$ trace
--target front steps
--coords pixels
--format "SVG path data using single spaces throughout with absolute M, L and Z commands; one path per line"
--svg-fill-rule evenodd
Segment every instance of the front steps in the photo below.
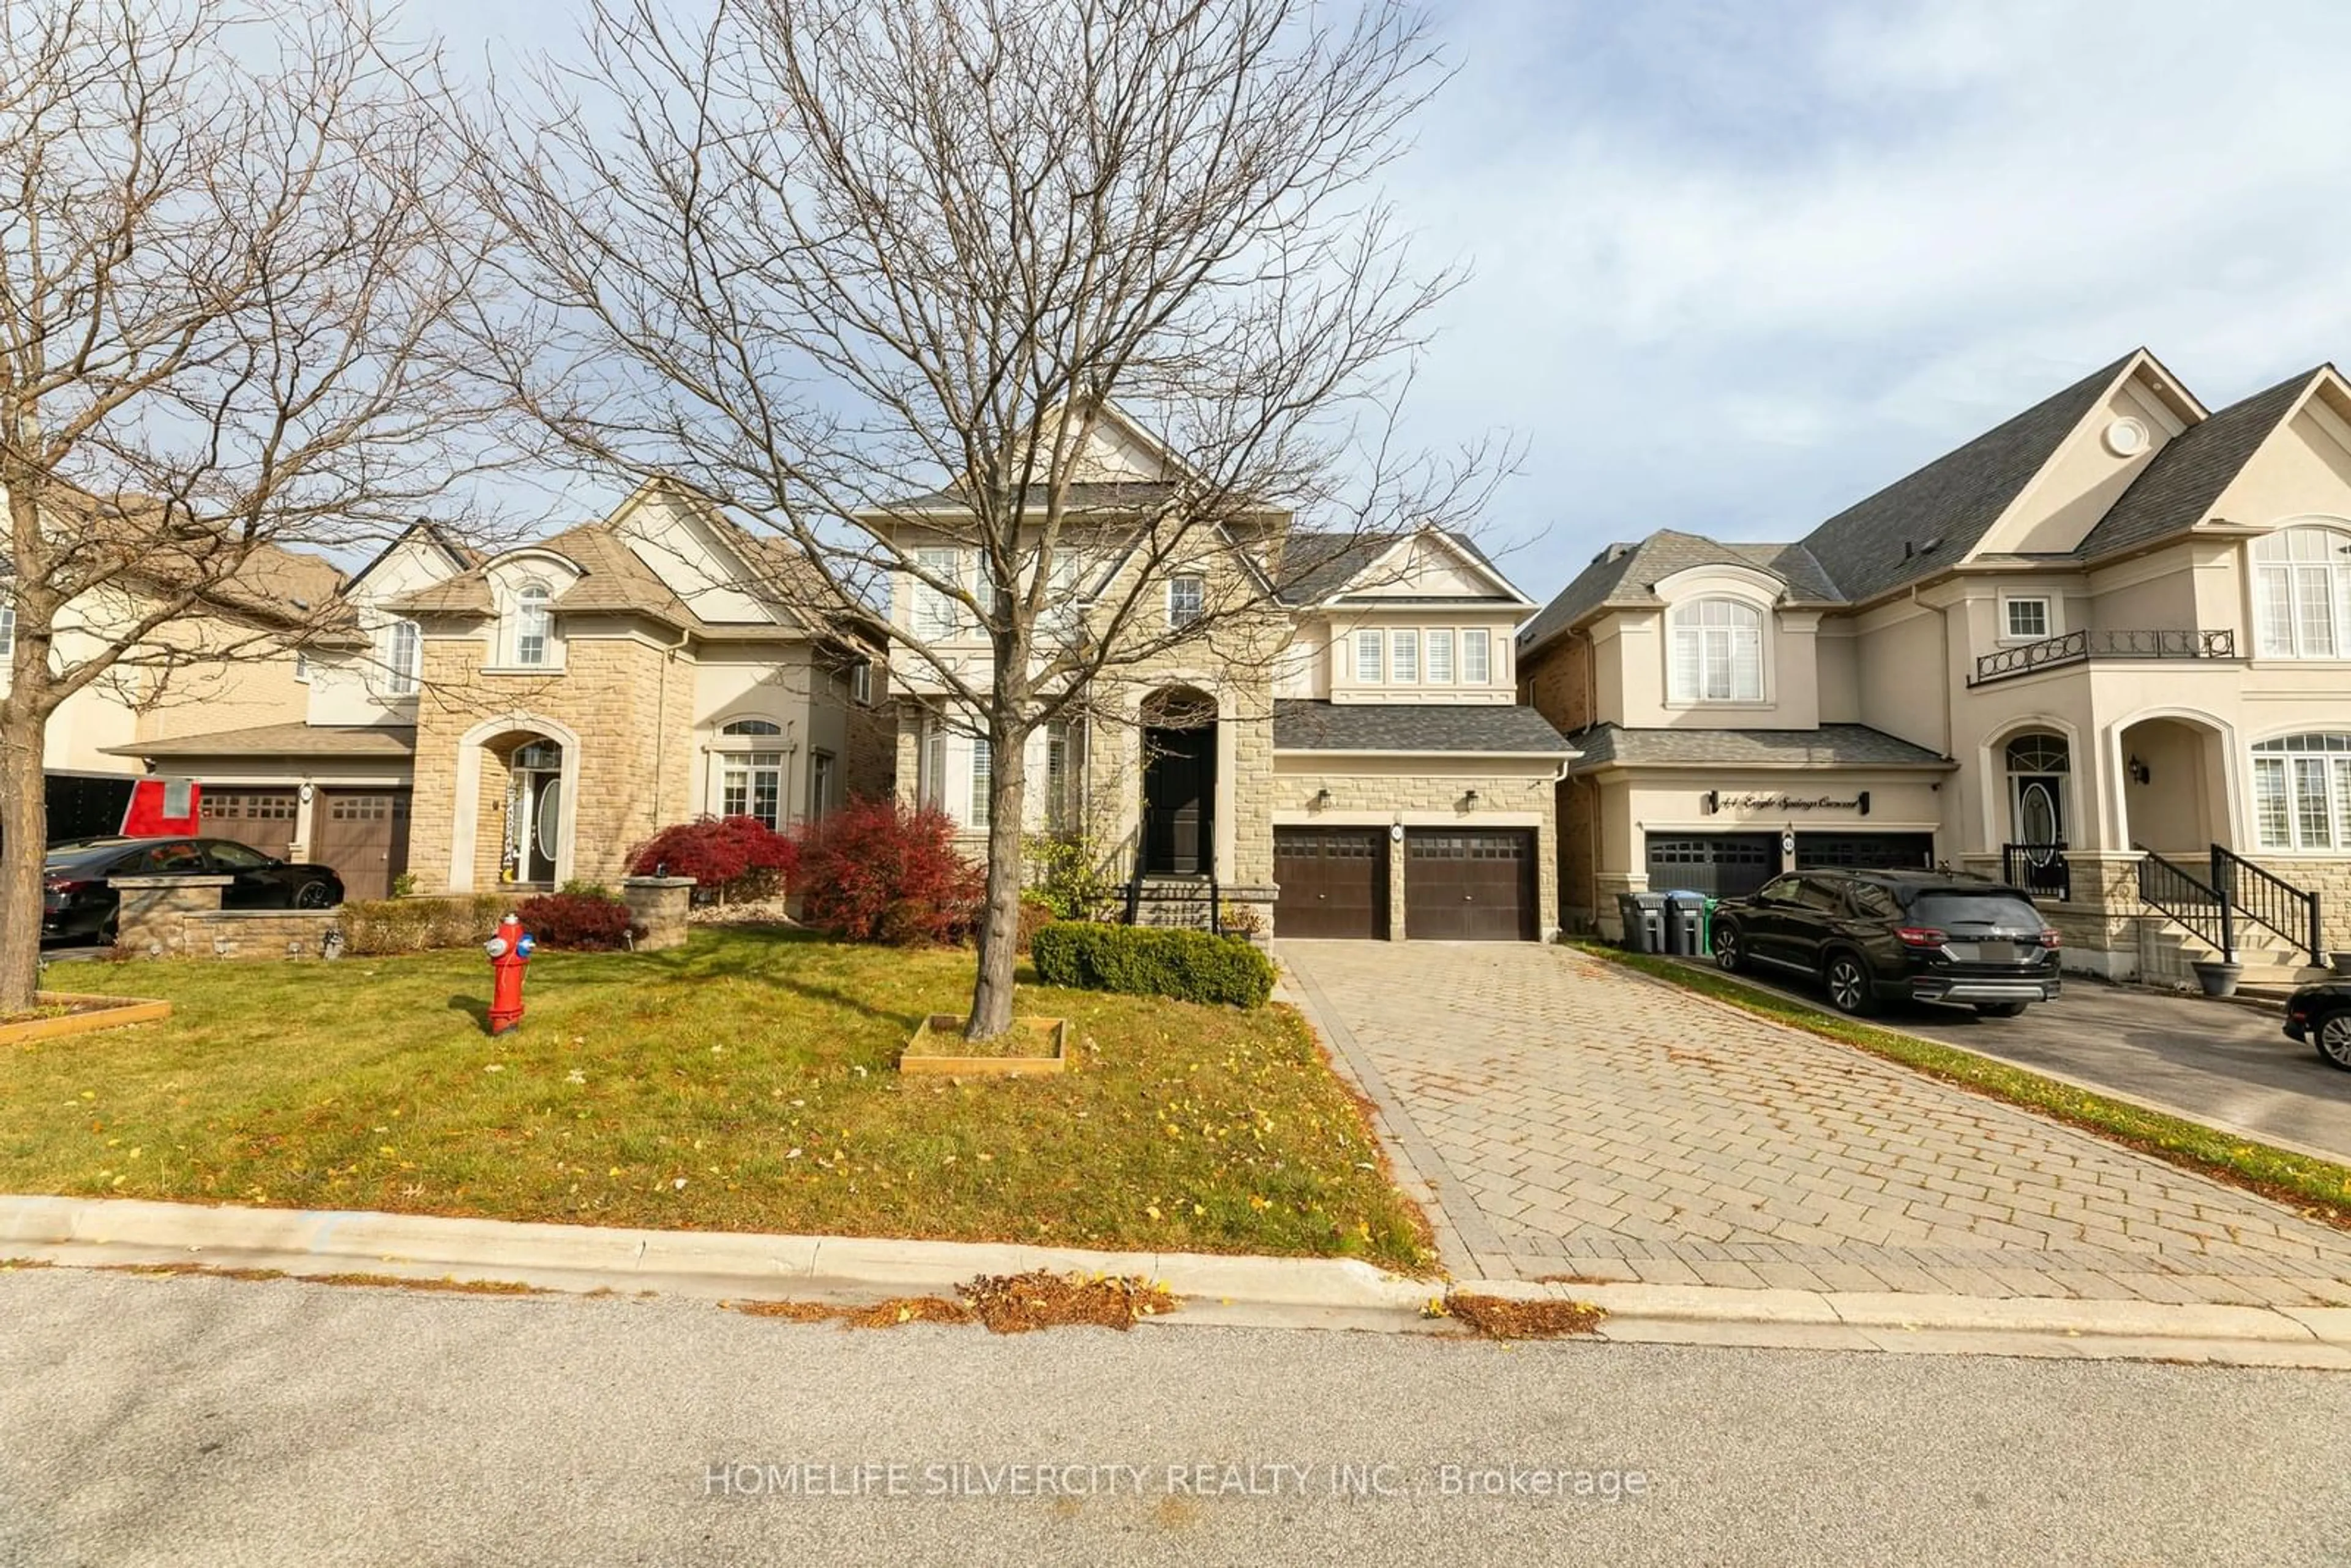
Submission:
M 2257 993 L 2285 992 L 2301 984 L 2328 977 L 2329 969 L 2308 965 L 2306 951 L 2259 925 L 2245 921 L 2240 925 L 2238 959 L 2243 969 L 2239 989 Z M 2208 943 L 2171 922 L 2150 926 L 2142 942 L 2142 980 L 2192 988 L 2197 983 L 2192 964 L 2220 960 L 2221 955 Z

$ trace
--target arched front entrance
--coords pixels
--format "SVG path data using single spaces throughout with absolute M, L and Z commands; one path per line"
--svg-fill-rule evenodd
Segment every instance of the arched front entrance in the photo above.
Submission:
M 503 885 L 557 886 L 572 876 L 581 758 L 578 737 L 559 723 L 517 714 L 480 724 L 458 744 L 456 792 L 453 814 L 449 885 L 454 892 Z
M 508 788 L 505 811 L 506 841 L 502 853 L 501 882 L 555 885 L 563 841 L 563 747 L 551 739 L 537 738 L 516 744 L 508 758 Z
M 1143 870 L 1150 874 L 1206 875 L 1213 873 L 1217 787 L 1217 707 L 1214 698 L 1191 686 L 1174 686 L 1155 691 L 1143 701 L 1140 716 L 1143 743 L 1142 822 Z
M 2148 716 L 2123 727 L 2119 733 L 2126 842 L 2175 859 L 2200 861 L 2215 843 L 2230 843 L 2225 739 L 2216 728 L 2182 716 Z

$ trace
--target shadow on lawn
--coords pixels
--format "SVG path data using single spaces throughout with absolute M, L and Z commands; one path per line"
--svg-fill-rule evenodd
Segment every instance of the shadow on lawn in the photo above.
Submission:
M 478 997 L 463 993 L 450 996 L 447 1001 L 447 1010 L 463 1012 L 471 1017 L 477 1025 L 486 1031 L 488 1028 L 488 1003 Z

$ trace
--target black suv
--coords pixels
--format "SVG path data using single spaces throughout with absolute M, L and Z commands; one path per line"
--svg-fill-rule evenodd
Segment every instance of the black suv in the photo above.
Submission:
M 1834 1007 L 1858 1015 L 1892 998 L 1971 1005 L 1987 1017 L 2015 1017 L 2030 1003 L 2059 996 L 2059 939 L 2023 892 L 2013 887 L 1948 873 L 1814 870 L 1778 876 L 1747 899 L 1724 901 L 1715 912 L 1711 944 L 1721 969 L 1780 968 L 1819 977 Z

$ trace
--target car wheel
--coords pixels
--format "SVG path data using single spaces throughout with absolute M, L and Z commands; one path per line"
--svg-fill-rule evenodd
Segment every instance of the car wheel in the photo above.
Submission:
M 311 880 L 302 884 L 295 897 L 294 907 L 308 910 L 324 909 L 332 906 L 335 901 L 328 883 Z
M 1975 1009 L 1979 1016 L 1989 1018 L 2009 1019 L 2021 1016 L 2025 1012 L 2027 1004 L 2020 1001 L 1976 1004 Z
M 1855 954 L 1841 952 L 1831 956 L 1824 967 L 1823 981 L 1830 1002 L 1839 1012 L 1858 1016 L 1874 1010 L 1875 998 L 1870 977 L 1864 962 Z
M 1712 935 L 1713 956 L 1719 968 L 1727 972 L 1738 972 L 1744 967 L 1745 958 L 1739 931 L 1735 925 L 1721 925 L 1717 926 Z
M 2311 1030 L 2311 1038 L 2321 1059 L 2335 1068 L 2351 1071 L 2351 1009 L 2340 1009 L 2319 1019 Z

